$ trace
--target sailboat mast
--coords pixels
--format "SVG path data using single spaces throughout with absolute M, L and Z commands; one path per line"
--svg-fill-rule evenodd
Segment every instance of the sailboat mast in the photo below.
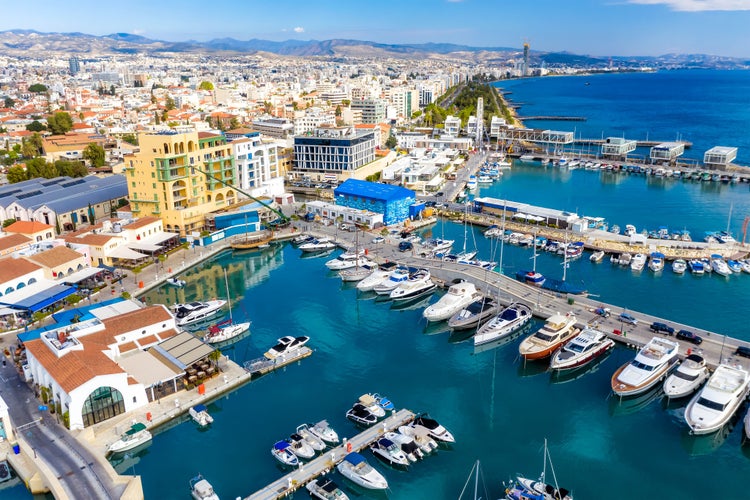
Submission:
M 231 302 L 231 297 L 229 291 L 227 274 L 226 269 L 225 267 L 224 269 L 225 285 L 226 289 L 228 306 L 229 308 L 230 324 L 233 324 L 233 320 Z
M 478 499 L 478 488 L 479 468 L 479 464 L 480 466 L 479 460 L 477 460 L 475 466 L 476 467 L 474 495 L 474 499 Z
M 727 223 L 727 229 L 726 231 L 729 236 L 730 233 L 730 229 L 731 219 L 733 208 L 733 202 L 730 204 L 730 208 Z
M 501 228 L 500 243 L 500 251 L 499 268 L 499 272 L 502 276 L 503 272 L 503 256 L 504 242 L 505 232 L 506 210 L 505 201 L 503 201 L 503 212 Z

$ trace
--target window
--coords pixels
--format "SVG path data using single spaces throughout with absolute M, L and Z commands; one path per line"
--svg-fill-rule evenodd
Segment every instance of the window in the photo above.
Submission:
M 98 423 L 118 415 L 125 412 L 125 408 L 122 395 L 118 390 L 111 387 L 100 387 L 91 393 L 84 403 L 82 410 L 82 420 L 85 427 Z

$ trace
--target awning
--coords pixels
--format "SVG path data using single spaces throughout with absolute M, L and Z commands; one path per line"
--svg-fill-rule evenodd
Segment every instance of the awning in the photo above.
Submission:
M 62 284 L 56 284 L 51 287 L 25 297 L 18 297 L 17 301 L 13 296 L 15 292 L 0 298 L 0 305 L 5 305 L 16 309 L 27 310 L 31 312 L 35 312 L 55 303 L 76 292 L 76 287 Z
M 136 349 L 135 352 L 117 358 L 117 363 L 130 375 L 137 381 L 147 387 L 172 380 L 184 373 L 181 369 L 176 369 L 164 364 L 161 360 L 154 356 L 148 351 L 141 351 Z
M 120 246 L 111 252 L 108 256 L 114 258 L 130 260 L 136 260 L 148 257 L 148 255 L 143 254 L 129 248 L 125 246 Z
M 194 363 L 207 357 L 214 349 L 196 337 L 187 332 L 182 332 L 170 338 L 151 348 L 160 354 L 165 358 L 181 369 L 185 369 Z
M 162 249 L 162 246 L 145 242 L 140 242 L 130 243 L 127 244 L 128 248 L 133 250 L 137 250 L 149 252 L 155 252 Z
M 69 275 L 60 277 L 57 281 L 70 284 L 74 284 L 104 271 L 103 269 L 89 267 L 73 273 Z

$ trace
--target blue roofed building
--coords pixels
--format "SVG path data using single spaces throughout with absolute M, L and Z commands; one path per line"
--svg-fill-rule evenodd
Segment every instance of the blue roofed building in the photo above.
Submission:
M 414 191 L 398 186 L 353 179 L 348 179 L 337 187 L 334 191 L 334 198 L 337 205 L 384 214 L 382 222 L 386 225 L 394 225 L 409 219 L 413 215 L 410 211 L 410 207 L 416 202 L 416 196 Z

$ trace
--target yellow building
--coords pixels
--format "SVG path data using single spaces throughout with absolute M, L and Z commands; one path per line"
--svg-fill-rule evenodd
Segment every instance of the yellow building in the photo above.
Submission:
M 235 187 L 235 160 L 224 136 L 203 132 L 162 132 L 139 134 L 140 152 L 125 157 L 126 175 L 132 214 L 138 217 L 154 216 L 163 220 L 165 231 L 178 233 L 183 236 L 204 230 L 204 215 L 229 207 L 237 201 L 237 193 L 218 180 Z

